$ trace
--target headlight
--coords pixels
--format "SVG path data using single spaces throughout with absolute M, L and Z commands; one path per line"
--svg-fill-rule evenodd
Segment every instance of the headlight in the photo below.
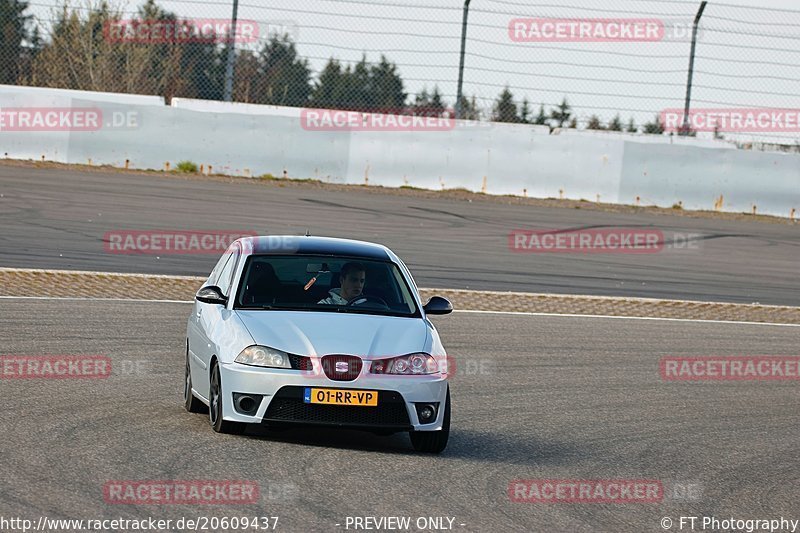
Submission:
M 424 375 L 438 373 L 438 366 L 434 357 L 425 353 L 417 353 L 394 358 L 378 360 L 372 362 L 370 368 L 370 372 L 374 374 L 417 375 Z
M 292 368 L 287 353 L 269 347 L 254 345 L 246 348 L 236 357 L 235 362 L 247 365 L 264 367 L 279 368 Z

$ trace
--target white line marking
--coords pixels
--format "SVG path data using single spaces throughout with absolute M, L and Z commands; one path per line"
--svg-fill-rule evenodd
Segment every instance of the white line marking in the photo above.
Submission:
M 455 313 L 498 314 L 528 316 L 609 319 L 636 320 L 669 321 L 720 324 L 755 325 L 789 327 L 800 327 L 800 324 L 792 324 L 761 322 L 718 320 L 673 318 L 663 317 L 648 317 L 601 315 L 556 313 L 507 311 L 471 310 L 454 310 Z M 169 303 L 190 304 L 194 301 L 174 300 L 159 300 L 137 299 L 111 298 L 63 297 L 4 296 L 0 296 L 0 299 L 23 300 L 54 300 L 77 301 L 122 302 L 149 303 Z

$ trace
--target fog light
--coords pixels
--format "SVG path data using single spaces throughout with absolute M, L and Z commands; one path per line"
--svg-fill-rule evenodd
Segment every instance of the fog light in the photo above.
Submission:
M 422 424 L 428 424 L 434 422 L 436 419 L 438 407 L 438 403 L 425 403 L 423 404 L 416 404 L 416 408 L 418 416 L 419 422 Z
M 261 403 L 263 396 L 254 394 L 233 393 L 233 401 L 235 410 L 241 414 L 251 416 L 255 416 Z

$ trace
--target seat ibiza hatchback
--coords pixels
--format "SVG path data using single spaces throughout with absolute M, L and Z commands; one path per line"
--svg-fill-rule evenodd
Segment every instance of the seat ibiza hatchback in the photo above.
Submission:
M 241 238 L 229 246 L 196 296 L 187 329 L 184 395 L 186 409 L 193 413 L 208 410 L 211 427 L 219 433 L 242 433 L 248 424 L 261 424 L 271 427 L 324 426 L 365 430 L 384 435 L 406 430 L 416 451 L 440 453 L 448 443 L 451 410 L 445 349 L 428 315 L 450 314 L 452 306 L 445 298 L 433 297 L 424 306 L 408 268 L 391 250 L 379 244 L 322 237 L 268 236 Z

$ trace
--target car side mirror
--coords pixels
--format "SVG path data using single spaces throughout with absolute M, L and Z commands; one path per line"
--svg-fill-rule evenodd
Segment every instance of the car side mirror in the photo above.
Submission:
M 226 305 L 228 300 L 222 293 L 220 288 L 216 286 L 207 286 L 201 288 L 195 295 L 196 300 L 204 303 L 211 304 Z
M 445 298 L 437 296 L 434 296 L 422 307 L 426 314 L 435 315 L 442 315 L 451 313 L 453 311 L 453 307 L 450 301 Z

